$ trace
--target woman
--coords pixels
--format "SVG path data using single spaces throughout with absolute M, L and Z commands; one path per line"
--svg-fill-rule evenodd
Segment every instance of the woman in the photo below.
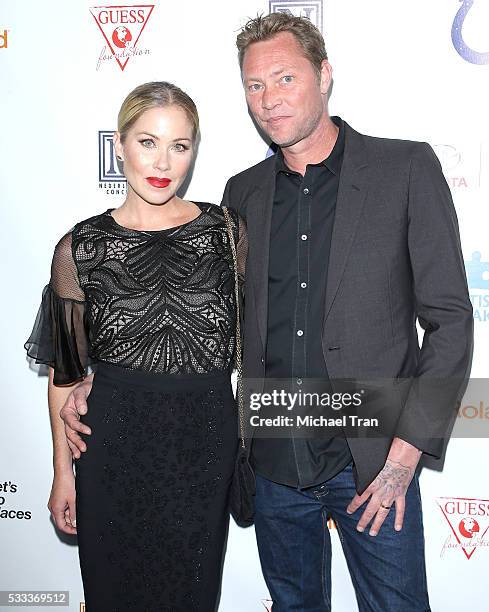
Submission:
M 231 364 L 235 347 L 235 311 L 233 259 L 222 208 L 211 204 L 182 200 L 177 194 L 192 164 L 199 132 L 198 115 L 193 101 L 177 87 L 164 81 L 140 85 L 126 97 L 120 110 L 114 144 L 129 186 L 124 204 L 76 224 L 56 245 L 51 273 L 34 329 L 26 345 L 29 355 L 50 366 L 49 402 L 54 444 L 54 478 L 49 507 L 67 508 L 65 516 L 56 516 L 57 526 L 69 533 L 78 533 L 79 553 L 87 612 L 143 611 L 208 612 L 216 609 L 228 519 L 227 500 L 237 446 L 237 414 L 230 381 Z M 92 429 L 86 452 L 75 462 L 75 477 L 59 411 L 75 383 L 86 376 L 89 362 L 97 365 L 85 423 Z M 244 264 L 246 236 L 243 222 L 230 210 L 233 239 L 240 244 L 240 269 Z M 76 499 L 76 528 L 72 523 Z

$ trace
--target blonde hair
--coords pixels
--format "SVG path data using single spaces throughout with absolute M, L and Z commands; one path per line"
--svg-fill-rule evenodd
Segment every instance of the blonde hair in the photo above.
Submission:
M 173 105 L 180 107 L 186 114 L 192 126 L 193 141 L 196 141 L 199 136 L 199 121 L 198 112 L 195 104 L 188 94 L 172 83 L 162 81 L 158 82 L 149 82 L 138 86 L 129 93 L 123 102 L 118 115 L 118 130 L 123 144 L 129 130 L 132 126 L 144 112 L 152 108 Z
M 236 39 L 240 69 L 242 70 L 244 57 L 247 48 L 253 43 L 268 40 L 279 33 L 288 32 L 293 35 L 301 47 L 305 56 L 312 64 L 319 78 L 322 61 L 328 59 L 322 34 L 312 23 L 308 18 L 298 17 L 282 12 L 276 12 L 265 16 L 261 15 L 249 20 L 242 28 Z

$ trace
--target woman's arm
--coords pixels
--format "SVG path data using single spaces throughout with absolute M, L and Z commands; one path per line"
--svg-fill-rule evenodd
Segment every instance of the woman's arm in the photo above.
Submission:
M 72 461 L 72 455 L 66 439 L 64 423 L 59 414 L 68 397 L 74 388 L 70 385 L 64 386 L 56 386 L 53 382 L 54 369 L 49 367 L 48 399 L 53 445 L 53 460 L 54 476 L 48 507 L 58 529 L 68 534 L 76 534 L 76 520 L 75 485 Z

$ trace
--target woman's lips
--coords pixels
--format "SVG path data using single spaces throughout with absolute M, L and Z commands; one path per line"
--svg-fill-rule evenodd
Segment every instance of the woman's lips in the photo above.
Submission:
M 171 179 L 166 178 L 148 177 L 146 179 L 153 187 L 160 188 L 164 188 L 168 186 L 171 182 Z

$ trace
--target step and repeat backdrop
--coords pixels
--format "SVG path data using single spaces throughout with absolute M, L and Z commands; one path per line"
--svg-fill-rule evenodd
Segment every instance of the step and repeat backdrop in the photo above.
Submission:
M 488 374 L 489 318 L 489 4 L 488 0 L 378 0 L 372 3 L 361 0 L 213 0 L 153 0 L 146 4 L 129 3 L 50 0 L 2 0 L 0 7 L 0 96 L 1 144 L 0 151 L 2 324 L 0 454 L 0 590 L 69 591 L 69 611 L 84 610 L 76 538 L 57 534 L 46 506 L 52 479 L 51 438 L 46 397 L 47 380 L 29 369 L 23 348 L 48 277 L 54 244 L 77 221 L 121 204 L 127 187 L 115 159 L 112 141 L 118 109 L 125 95 L 138 84 L 152 80 L 174 81 L 194 98 L 201 116 L 202 141 L 186 198 L 219 203 L 227 178 L 264 158 L 269 147 L 256 132 L 245 105 L 234 39 L 248 17 L 277 10 L 309 17 L 323 32 L 335 77 L 329 112 L 341 116 L 357 130 L 371 135 L 427 141 L 434 147 L 455 200 L 474 314 L 476 341 L 471 376 L 482 379 Z M 433 611 L 451 611 L 467 608 L 479 611 L 488 609 L 486 572 L 489 562 L 489 452 L 484 429 L 489 423 L 489 396 L 482 383 L 465 396 L 458 414 L 455 434 L 442 462 L 427 462 L 421 476 L 429 588 Z M 272 607 L 261 573 L 253 529 L 243 530 L 231 525 L 220 608 L 222 612 L 258 612 Z M 338 612 L 351 612 L 358 608 L 334 523 L 328 524 L 333 543 L 333 608 Z

